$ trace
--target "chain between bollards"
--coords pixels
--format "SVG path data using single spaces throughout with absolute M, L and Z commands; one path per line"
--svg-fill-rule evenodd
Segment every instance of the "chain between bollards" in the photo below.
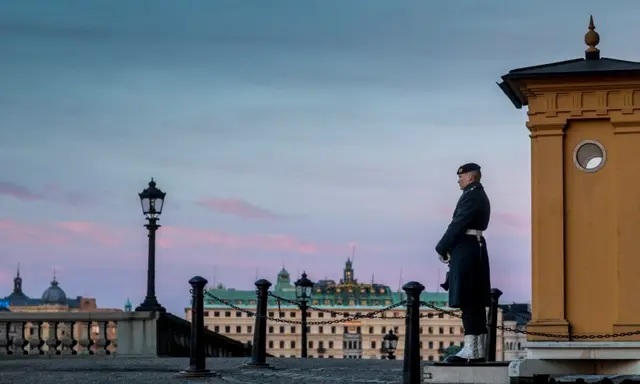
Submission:
M 213 371 L 206 369 L 206 353 L 204 341 L 204 288 L 208 281 L 204 278 L 200 276 L 195 276 L 188 281 L 191 286 L 192 300 L 193 306 L 191 322 L 190 360 L 189 368 L 179 372 L 179 376 L 184 377 L 205 377 L 218 375 Z

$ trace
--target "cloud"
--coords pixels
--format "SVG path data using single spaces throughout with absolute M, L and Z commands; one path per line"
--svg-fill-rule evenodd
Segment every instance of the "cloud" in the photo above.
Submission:
M 348 244 L 328 244 L 299 239 L 293 236 L 285 234 L 235 234 L 212 229 L 207 229 L 171 226 L 164 226 L 157 232 L 157 243 L 158 247 L 170 249 L 182 249 L 188 247 L 211 246 L 235 250 L 255 250 L 285 252 L 310 255 L 336 252 L 345 253 L 348 249 Z M 112 248 L 128 246 L 140 241 L 143 237 L 124 228 L 106 224 L 83 221 L 61 221 L 38 225 L 28 224 L 6 219 L 0 221 L 0 241 L 7 243 L 52 246 L 67 246 L 92 244 Z
M 329 245 L 324 245 L 308 241 L 301 240 L 289 235 L 281 234 L 266 234 L 240 235 L 228 233 L 210 229 L 202 229 L 167 226 L 163 226 L 163 230 L 158 235 L 160 247 L 169 248 L 180 248 L 189 246 L 208 245 L 212 245 L 232 249 L 257 249 L 267 251 L 279 251 L 306 254 L 316 254 L 337 247 Z
M 8 196 L 24 201 L 31 201 L 43 199 L 42 195 L 36 193 L 23 186 L 13 183 L 4 181 L 0 181 L 0 195 Z
M 81 205 L 86 203 L 90 203 L 96 201 L 93 197 L 79 192 L 67 191 L 54 184 L 49 184 L 45 185 L 39 190 L 35 190 L 12 182 L 4 181 L 0 181 L 0 195 L 11 197 L 25 202 L 38 201 L 48 201 L 72 205 Z
M 529 235 L 531 231 L 531 221 L 529 213 L 517 212 L 506 212 L 496 212 L 492 214 L 494 222 L 496 223 L 499 230 L 504 229 L 510 232 L 520 235 Z
M 114 247 L 121 245 L 123 239 L 115 234 L 112 228 L 106 228 L 95 223 L 80 221 L 66 221 L 64 222 L 58 222 L 54 224 L 54 227 L 70 234 L 76 235 L 79 237 L 85 237 L 99 245 Z
M 525 236 L 529 235 L 531 230 L 531 221 L 529 212 L 511 211 L 493 211 L 491 214 L 491 220 L 489 230 L 493 232 L 496 231 L 503 233 L 512 235 Z M 446 220 L 450 222 L 454 208 L 453 206 L 438 206 L 433 210 L 438 221 Z
M 282 218 L 279 215 L 240 199 L 224 198 L 208 198 L 197 201 L 196 204 L 210 209 L 218 213 L 236 216 L 241 218 L 250 219 L 267 219 L 272 220 Z
M 0 240 L 4 243 L 20 243 L 46 245 L 65 245 L 69 243 L 70 238 L 63 233 L 55 231 L 49 231 L 43 226 L 31 225 L 19 223 L 14 220 L 0 220 Z

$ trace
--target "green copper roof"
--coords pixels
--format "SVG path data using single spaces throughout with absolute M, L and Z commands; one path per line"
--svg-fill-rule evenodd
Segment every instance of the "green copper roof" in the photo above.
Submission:
M 354 278 L 352 262 L 349 258 L 346 263 L 342 280 L 338 282 L 328 279 L 317 281 L 314 285 L 309 305 L 327 308 L 343 307 L 348 308 L 379 309 L 406 300 L 406 294 L 402 292 L 393 292 L 389 286 L 375 283 L 359 283 Z M 206 290 L 209 294 L 240 307 L 255 308 L 257 299 L 256 290 L 238 290 L 231 288 L 225 288 L 221 283 L 215 287 Z M 273 294 L 288 300 L 296 300 L 295 287 L 291 282 L 289 273 L 283 267 L 277 277 L 276 284 L 269 289 Z M 439 307 L 448 307 L 448 292 L 422 292 L 420 300 Z M 228 306 L 220 303 L 205 295 L 205 308 L 229 308 Z M 284 309 L 293 305 L 282 300 L 279 304 L 277 299 L 269 296 L 268 307 L 279 306 Z

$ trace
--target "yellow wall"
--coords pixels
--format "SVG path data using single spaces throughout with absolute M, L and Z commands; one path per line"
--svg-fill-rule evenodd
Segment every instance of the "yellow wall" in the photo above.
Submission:
M 636 297 L 640 289 L 640 178 L 640 95 L 640 78 L 603 78 L 579 81 L 556 79 L 521 81 L 521 88 L 530 101 L 527 126 L 531 132 L 532 178 L 532 321 L 527 329 L 536 332 L 586 334 L 621 332 L 640 330 L 640 300 Z M 606 148 L 606 162 L 598 172 L 585 173 L 574 165 L 574 147 L 583 140 L 597 140 Z M 529 340 L 553 340 L 545 337 L 529 336 Z M 615 340 L 640 340 L 637 335 Z

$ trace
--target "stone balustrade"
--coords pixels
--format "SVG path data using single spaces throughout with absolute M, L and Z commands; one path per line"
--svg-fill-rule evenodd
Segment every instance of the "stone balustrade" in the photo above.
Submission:
M 168 313 L 137 312 L 0 312 L 0 357 L 9 355 L 14 357 L 37 355 L 51 356 L 68 355 L 106 355 L 188 357 L 191 343 L 191 323 Z M 203 337 L 207 356 L 216 357 L 238 357 L 248 355 L 250 349 L 242 343 L 208 330 Z

